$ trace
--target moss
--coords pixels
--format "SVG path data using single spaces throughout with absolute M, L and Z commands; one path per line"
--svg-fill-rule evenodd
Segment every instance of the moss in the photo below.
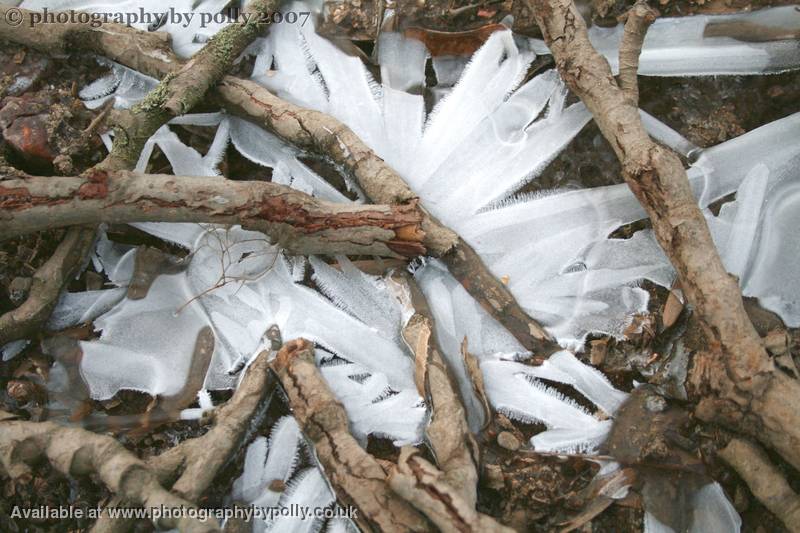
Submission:
M 170 82 L 176 77 L 176 73 L 168 73 L 162 80 L 141 102 L 133 107 L 132 110 L 133 114 L 148 113 L 157 109 L 161 109 L 169 97 L 170 91 Z

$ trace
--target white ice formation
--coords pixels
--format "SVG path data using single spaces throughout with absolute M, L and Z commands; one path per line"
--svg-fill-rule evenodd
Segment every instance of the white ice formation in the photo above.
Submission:
M 591 118 L 582 103 L 567 105 L 566 90 L 554 70 L 522 82 L 540 44 L 496 31 L 468 62 L 458 58 L 430 58 L 422 43 L 385 33 L 379 47 L 381 82 L 376 82 L 359 59 L 348 55 L 306 26 L 278 24 L 250 49 L 256 56 L 252 78 L 286 100 L 330 114 L 346 124 L 411 185 L 428 210 L 466 239 L 498 278 L 502 277 L 525 310 L 543 323 L 565 348 L 580 349 L 588 332 L 620 336 L 632 315 L 646 310 L 648 294 L 638 286 L 643 279 L 669 287 L 675 274 L 649 231 L 639 231 L 628 239 L 609 239 L 614 229 L 645 217 L 626 185 L 522 195 L 517 191 L 540 174 Z M 343 257 L 336 268 L 319 259 L 287 259 L 260 234 L 241 229 L 185 224 L 138 224 L 139 228 L 185 248 L 192 258 L 185 271 L 157 277 L 146 298 L 132 301 L 123 296 L 136 251 L 101 238 L 94 261 L 114 286 L 102 292 L 64 295 L 52 321 L 58 327 L 93 318 L 101 338 L 85 343 L 82 370 L 94 398 L 108 398 L 124 387 L 164 395 L 181 388 L 198 330 L 211 325 L 218 340 L 205 387 L 211 389 L 235 386 L 230 368 L 263 348 L 265 329 L 277 323 L 285 339 L 306 337 L 318 344 L 317 358 L 325 378 L 347 409 L 355 436 L 380 435 L 401 443 L 419 441 L 426 414 L 413 382 L 413 365 L 398 335 L 406 315 L 381 280 L 361 273 Z M 785 255 L 800 248 L 796 233 L 800 144 L 800 115 L 789 116 L 703 152 L 653 117 L 643 115 L 651 134 L 694 161 L 688 173 L 701 208 L 735 192 L 737 197 L 708 219 L 727 267 L 740 278 L 744 290 L 793 326 L 800 325 L 800 267 Z M 595 450 L 626 394 L 614 389 L 602 375 L 564 350 L 538 368 L 520 364 L 524 349 L 433 259 L 414 273 L 435 314 L 437 334 L 467 402 L 472 427 L 479 425 L 479 410 L 460 358 L 463 337 L 482 365 L 491 404 L 512 417 L 543 423 L 548 429 L 531 439 L 533 448 L 558 452 Z M 661 19 L 650 30 L 641 61 L 642 74 L 673 75 L 774 72 L 800 66 L 796 41 L 757 42 L 731 30 L 752 24 L 773 27 L 778 36 L 796 27 L 798 14 L 777 7 L 750 15 Z M 175 174 L 213 176 L 228 141 L 247 159 L 273 169 L 273 180 L 332 201 L 350 201 L 300 161 L 303 153 L 243 119 L 216 114 L 187 116 L 170 123 L 218 128 L 205 156 L 183 143 L 167 124 L 150 140 L 137 168 L 144 170 L 155 145 L 165 154 Z M 119 107 L 129 107 L 155 82 L 116 65 L 110 75 L 81 91 L 88 105 L 97 106 L 113 94 Z M 267 441 L 257 440 L 248 452 L 248 464 L 238 489 L 242 498 L 270 463 Z M 324 479 L 316 469 L 295 475 L 293 498 L 323 498 Z M 195 28 L 169 27 L 181 55 L 188 56 L 202 45 Z M 619 29 L 591 29 L 594 42 L 609 56 L 616 57 Z M 428 113 L 421 93 L 429 58 L 437 77 L 434 109 Z M 29 1 L 23 6 L 104 10 L 105 4 Z M 548 382 L 570 387 L 587 400 L 580 405 L 562 396 Z M 726 509 L 710 491 L 697 505 Z M 302 284 L 309 266 L 319 292 Z M 289 421 L 273 429 L 273 440 L 288 432 Z M 330 522 L 329 531 L 347 530 L 348 523 Z M 194 9 L 219 9 L 207 0 Z

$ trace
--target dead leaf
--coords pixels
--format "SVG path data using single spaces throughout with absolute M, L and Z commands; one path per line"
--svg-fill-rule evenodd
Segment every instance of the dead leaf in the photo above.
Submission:
M 471 55 L 483 45 L 493 32 L 508 29 L 504 24 L 487 24 L 477 29 L 460 32 L 447 32 L 432 30 L 416 27 L 411 27 L 404 30 L 404 35 L 409 38 L 416 39 L 424 43 L 433 57 L 453 55 Z

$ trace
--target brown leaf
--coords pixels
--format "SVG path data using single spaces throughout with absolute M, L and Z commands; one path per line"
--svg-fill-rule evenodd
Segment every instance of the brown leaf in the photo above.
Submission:
M 460 32 L 445 32 L 416 27 L 411 27 L 404 30 L 404 35 L 409 38 L 416 39 L 424 43 L 433 57 L 453 55 L 471 55 L 482 46 L 493 32 L 508 29 L 504 24 L 489 24 L 476 29 Z

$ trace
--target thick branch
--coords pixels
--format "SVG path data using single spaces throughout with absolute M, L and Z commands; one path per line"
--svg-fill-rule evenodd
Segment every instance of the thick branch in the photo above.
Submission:
M 477 492 L 479 452 L 477 443 L 468 426 L 465 409 L 458 389 L 437 342 L 429 309 L 423 295 L 412 279 L 405 275 L 403 280 L 408 286 L 416 313 L 409 319 L 402 331 L 403 339 L 415 355 L 416 380 L 421 393 L 431 405 L 431 418 L 426 430 L 426 436 L 437 464 L 443 473 L 445 482 L 452 487 L 467 507 L 474 508 L 477 502 Z
M 629 103 L 612 76 L 608 63 L 592 46 L 588 38 L 585 23 L 571 0 L 531 0 L 531 6 L 563 79 L 592 112 L 597 123 L 621 162 L 626 181 L 650 217 L 657 239 L 678 272 L 688 300 L 694 307 L 712 348 L 725 356 L 718 369 L 708 374 L 703 380 L 729 409 L 739 414 L 724 421 L 750 431 L 777 450 L 796 467 L 800 467 L 800 385 L 775 369 L 745 311 L 737 281 L 725 271 L 704 218 L 698 207 L 680 159 L 672 152 L 652 141 L 643 127 L 637 108 Z M 718 418 L 723 409 L 715 405 L 701 411 L 707 419 Z
M 64 54 L 76 49 L 101 54 L 113 60 L 150 76 L 159 78 L 181 65 L 172 53 L 169 34 L 161 32 L 145 32 L 120 24 L 103 24 L 97 27 L 92 27 L 90 22 L 82 23 L 64 23 L 52 24 L 34 23 L 41 14 L 24 9 L 0 5 L 0 20 L 9 21 L 9 10 L 13 10 L 21 16 L 21 23 L 15 27 L 7 22 L 0 24 L 0 40 L 9 40 L 46 53 L 55 54 Z
M 659 14 L 643 0 L 638 0 L 634 6 L 628 11 L 619 52 L 619 73 L 618 78 L 620 86 L 628 103 L 633 106 L 638 106 L 638 83 L 637 78 L 640 54 L 648 27 L 654 22 Z
M 347 416 L 343 406 L 337 401 L 314 364 L 314 346 L 306 340 L 299 339 L 285 343 L 273 363 L 273 369 L 278 376 L 286 393 L 292 412 L 306 436 L 313 442 L 316 454 L 335 490 L 338 498 L 345 505 L 352 505 L 360 509 L 356 521 L 361 531 L 431 531 L 430 524 L 411 506 L 393 494 L 386 481 L 386 474 L 375 458 L 362 449 L 349 432 Z
M 34 274 L 33 281 L 28 297 L 21 306 L 0 316 L 0 347 L 11 341 L 32 336 L 48 319 L 61 293 L 63 287 L 74 277 L 94 242 L 95 232 L 93 228 L 83 228 L 77 227 L 69 230 L 67 234 L 54 253 Z
M 269 371 L 269 352 L 262 352 L 249 366 L 244 377 L 230 400 L 213 412 L 214 427 L 202 436 L 187 440 L 159 455 L 148 460 L 147 464 L 164 486 L 172 485 L 172 492 L 189 501 L 196 502 L 209 487 L 218 473 L 247 439 L 248 434 L 252 429 L 254 419 L 263 411 L 274 388 L 275 383 Z M 128 531 L 131 521 L 110 519 L 108 508 L 122 505 L 122 500 L 118 497 L 112 500 L 92 528 L 92 533 L 107 533 Z
M 294 145 L 314 152 L 326 154 L 337 164 L 352 174 L 369 198 L 374 202 L 388 204 L 403 204 L 418 198 L 395 172 L 350 129 L 334 118 L 319 111 L 302 108 L 279 98 L 255 82 L 227 76 L 219 84 L 218 91 L 227 110 L 257 122 Z M 437 223 L 426 214 L 423 228 L 426 232 L 426 246 L 437 256 L 446 253 L 456 245 L 457 237 L 453 232 Z
M 445 475 L 434 466 L 420 456 L 418 451 L 412 447 L 403 447 L 397 465 L 389 474 L 389 483 L 393 490 L 425 514 L 437 527 L 442 533 L 514 533 L 513 529 L 502 525 L 489 516 L 480 513 L 471 505 L 463 500 L 461 492 L 445 481 Z
M 747 484 L 754 496 L 782 521 L 790 532 L 800 532 L 800 498 L 791 488 L 785 479 L 769 459 L 762 449 L 756 445 L 741 439 L 733 439 L 726 447 L 718 452 L 719 456 L 735 469 Z
M 110 436 L 94 434 L 79 428 L 61 426 L 53 422 L 0 421 L 0 462 L 10 477 L 17 477 L 29 472 L 29 466 L 42 457 L 47 458 L 54 468 L 67 476 L 83 476 L 94 473 L 114 492 L 126 501 L 157 512 L 162 508 L 196 510 L 194 505 L 164 489 L 152 471 Z M 178 517 L 164 517 L 156 521 L 158 526 L 168 529 L 178 527 L 181 531 L 194 532 L 219 531 L 213 519 L 205 521 L 188 517 L 191 513 L 187 512 Z
M 325 154 L 351 173 L 369 198 L 374 202 L 391 204 L 411 202 L 416 196 L 400 176 L 379 157 L 349 128 L 334 118 L 318 111 L 305 109 L 280 99 L 255 82 L 226 76 L 217 89 L 228 110 L 258 122 L 290 143 Z M 425 212 L 422 226 L 426 234 L 425 243 L 432 255 L 440 256 L 454 276 L 477 301 L 527 348 L 541 355 L 546 355 L 558 350 L 558 346 L 541 326 L 525 313 L 505 286 L 491 274 L 475 251 L 462 239 Z
M 219 177 L 184 177 L 137 174 L 124 171 L 109 172 L 95 171 L 84 177 L 27 177 L 2 181 L 0 185 L 0 207 L 4 208 L 0 224 L 0 239 L 54 227 L 105 222 L 206 222 L 241 225 L 264 233 L 291 253 L 305 254 L 326 253 L 368 254 L 395 257 L 415 256 L 425 252 L 420 228 L 421 217 L 413 205 L 397 206 L 335 204 L 322 201 L 290 188 L 268 182 L 247 182 L 227 180 Z

